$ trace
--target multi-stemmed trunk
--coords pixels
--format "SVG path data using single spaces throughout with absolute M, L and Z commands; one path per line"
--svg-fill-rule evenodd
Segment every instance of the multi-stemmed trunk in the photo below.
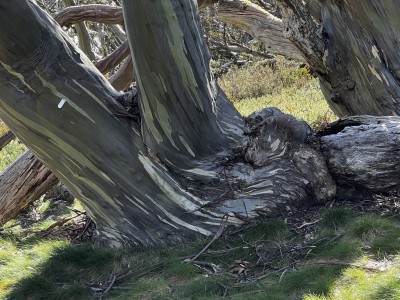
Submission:
M 0 116 L 13 131 L 54 173 L 84 205 L 97 224 L 99 239 L 115 245 L 129 243 L 149 245 L 170 243 L 216 232 L 225 216 L 228 224 L 239 224 L 254 217 L 276 215 L 289 206 L 316 202 L 323 203 L 335 197 L 336 186 L 330 175 L 324 156 L 328 158 L 329 167 L 339 179 L 351 178 L 354 185 L 375 190 L 397 187 L 393 174 L 397 175 L 397 168 L 389 176 L 382 178 L 381 174 L 391 169 L 383 163 L 384 157 L 368 157 L 363 166 L 382 167 L 380 171 L 369 178 L 376 184 L 369 187 L 358 164 L 346 164 L 336 157 L 349 158 L 354 152 L 343 151 L 355 137 L 348 135 L 350 131 L 362 141 L 366 130 L 374 130 L 387 140 L 395 139 L 397 119 L 372 119 L 352 120 L 338 124 L 321 139 L 313 134 L 307 125 L 274 109 L 268 109 L 254 114 L 244 121 L 215 82 L 209 68 L 209 55 L 203 40 L 194 2 L 185 0 L 147 1 L 149 0 L 124 1 L 125 24 L 131 48 L 139 91 L 138 99 L 135 93 L 124 94 L 116 92 L 80 50 L 75 47 L 57 24 L 34 4 L 23 0 L 0 3 Z M 389 154 L 397 151 L 397 143 L 391 143 Z M 319 143 L 324 147 L 321 154 Z

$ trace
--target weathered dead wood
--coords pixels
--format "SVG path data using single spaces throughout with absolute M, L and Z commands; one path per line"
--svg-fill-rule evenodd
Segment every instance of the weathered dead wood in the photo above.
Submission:
M 285 29 L 283 21 L 261 7 L 248 1 L 240 0 L 219 0 L 218 13 L 219 17 L 222 21 L 236 26 L 247 32 L 265 45 L 266 49 L 269 53 L 282 55 L 301 61 L 305 61 L 303 54 L 298 49 L 284 34 Z
M 107 24 L 124 24 L 124 21 L 121 7 L 113 7 L 105 5 L 94 4 L 92 5 L 84 5 L 73 7 L 69 7 L 56 14 L 54 18 L 60 25 L 68 27 L 74 24 L 84 21 L 89 21 L 102 23 Z
M 400 117 L 392 117 L 354 116 L 342 119 L 329 125 L 324 132 L 321 138 L 321 146 L 322 152 L 326 159 L 330 172 L 337 182 L 339 186 L 351 187 L 353 189 L 361 188 L 379 192 L 400 188 Z
M 37 199 L 58 182 L 57 177 L 40 162 L 35 158 L 31 152 L 26 151 L 22 156 L 0 174 L 0 225 L 2 225 L 12 218 L 16 216 L 19 212 L 33 201 Z
M 1 150 L 7 145 L 14 139 L 15 139 L 15 135 L 10 131 L 7 131 L 6 133 L 1 136 L 0 137 L 0 150 Z

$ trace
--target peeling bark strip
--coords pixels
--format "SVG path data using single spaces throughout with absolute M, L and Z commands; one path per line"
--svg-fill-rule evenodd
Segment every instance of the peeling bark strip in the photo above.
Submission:
M 15 136 L 11 131 L 7 131 L 6 133 L 1 136 L 0 137 L 0 151 L 13 140 L 15 139 Z
M 58 182 L 57 177 L 34 157 L 32 153 L 26 151 L 19 160 L 10 165 L 4 172 L 0 173 L 0 226 L 12 218 L 16 216 L 19 212 L 33 201 L 37 199 Z M 19 172 L 23 169 L 24 173 Z
M 68 27 L 74 24 L 84 21 L 89 21 L 102 23 L 107 24 L 119 24 L 123 25 L 124 21 L 122 12 L 121 8 L 117 7 L 112 7 L 105 5 L 94 4 L 92 5 L 82 5 L 74 7 L 69 7 L 56 14 L 54 18 L 60 25 Z

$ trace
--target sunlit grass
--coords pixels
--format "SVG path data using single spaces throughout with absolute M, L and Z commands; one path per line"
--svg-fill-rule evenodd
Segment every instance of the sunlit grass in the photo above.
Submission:
M 234 103 L 236 107 L 242 115 L 247 116 L 256 110 L 260 110 L 266 107 L 276 107 L 285 113 L 291 114 L 313 126 L 323 123 L 327 123 L 337 119 L 330 109 L 321 92 L 317 80 L 313 79 L 302 86 L 298 88 L 294 87 L 289 87 L 281 90 L 279 94 L 273 94 L 255 98 L 248 98 Z
M 12 141 L 0 151 L 0 172 L 13 162 L 19 156 L 27 149 L 23 144 L 16 140 L 15 140 L 13 141 Z
M 46 241 L 32 240 L 25 244 L 24 241 L 0 239 L 0 298 L 3 299 L 20 280 L 28 278 L 37 273 L 43 263 L 45 263 L 51 256 L 54 250 L 68 244 L 63 241 Z

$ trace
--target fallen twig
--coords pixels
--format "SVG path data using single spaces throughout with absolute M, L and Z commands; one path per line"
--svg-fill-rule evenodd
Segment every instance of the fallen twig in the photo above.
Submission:
M 318 219 L 312 222 L 305 223 L 295 229 L 301 229 L 307 226 L 313 225 L 321 221 L 323 219 L 321 218 L 319 219 Z
M 221 269 L 218 265 L 211 263 L 203 261 L 190 261 L 194 264 L 200 268 L 209 272 L 205 267 L 207 267 L 211 269 L 212 271 L 212 273 L 217 273 L 221 271 Z
M 210 242 L 196 255 L 192 258 L 188 259 L 185 259 L 184 262 L 192 262 L 194 261 L 204 253 L 212 244 L 214 242 L 221 237 L 228 219 L 228 216 L 225 215 L 222 219 L 221 224 L 218 230 Z
M 116 280 L 116 276 L 114 275 L 111 281 L 111 282 L 107 288 L 99 298 L 100 300 L 104 299 L 102 298 L 105 297 L 110 290 L 114 284 Z
M 54 228 L 61 226 L 70 221 L 77 218 L 78 217 L 80 217 L 83 213 L 82 214 L 78 214 L 72 217 L 67 218 L 63 218 L 63 219 L 57 221 L 51 225 L 46 229 L 39 232 L 38 234 L 40 237 L 44 237 L 48 235 Z
M 6 227 L 2 227 L 0 228 L 0 232 L 10 229 L 19 225 L 21 225 L 21 222 L 18 222 L 16 223 Z
M 340 260 L 316 260 L 318 261 L 313 261 L 309 262 L 309 264 L 326 265 L 333 265 L 346 266 L 350 267 L 363 269 L 374 272 L 381 272 L 382 270 L 382 269 L 375 267 L 371 267 L 357 264 L 339 261 Z

